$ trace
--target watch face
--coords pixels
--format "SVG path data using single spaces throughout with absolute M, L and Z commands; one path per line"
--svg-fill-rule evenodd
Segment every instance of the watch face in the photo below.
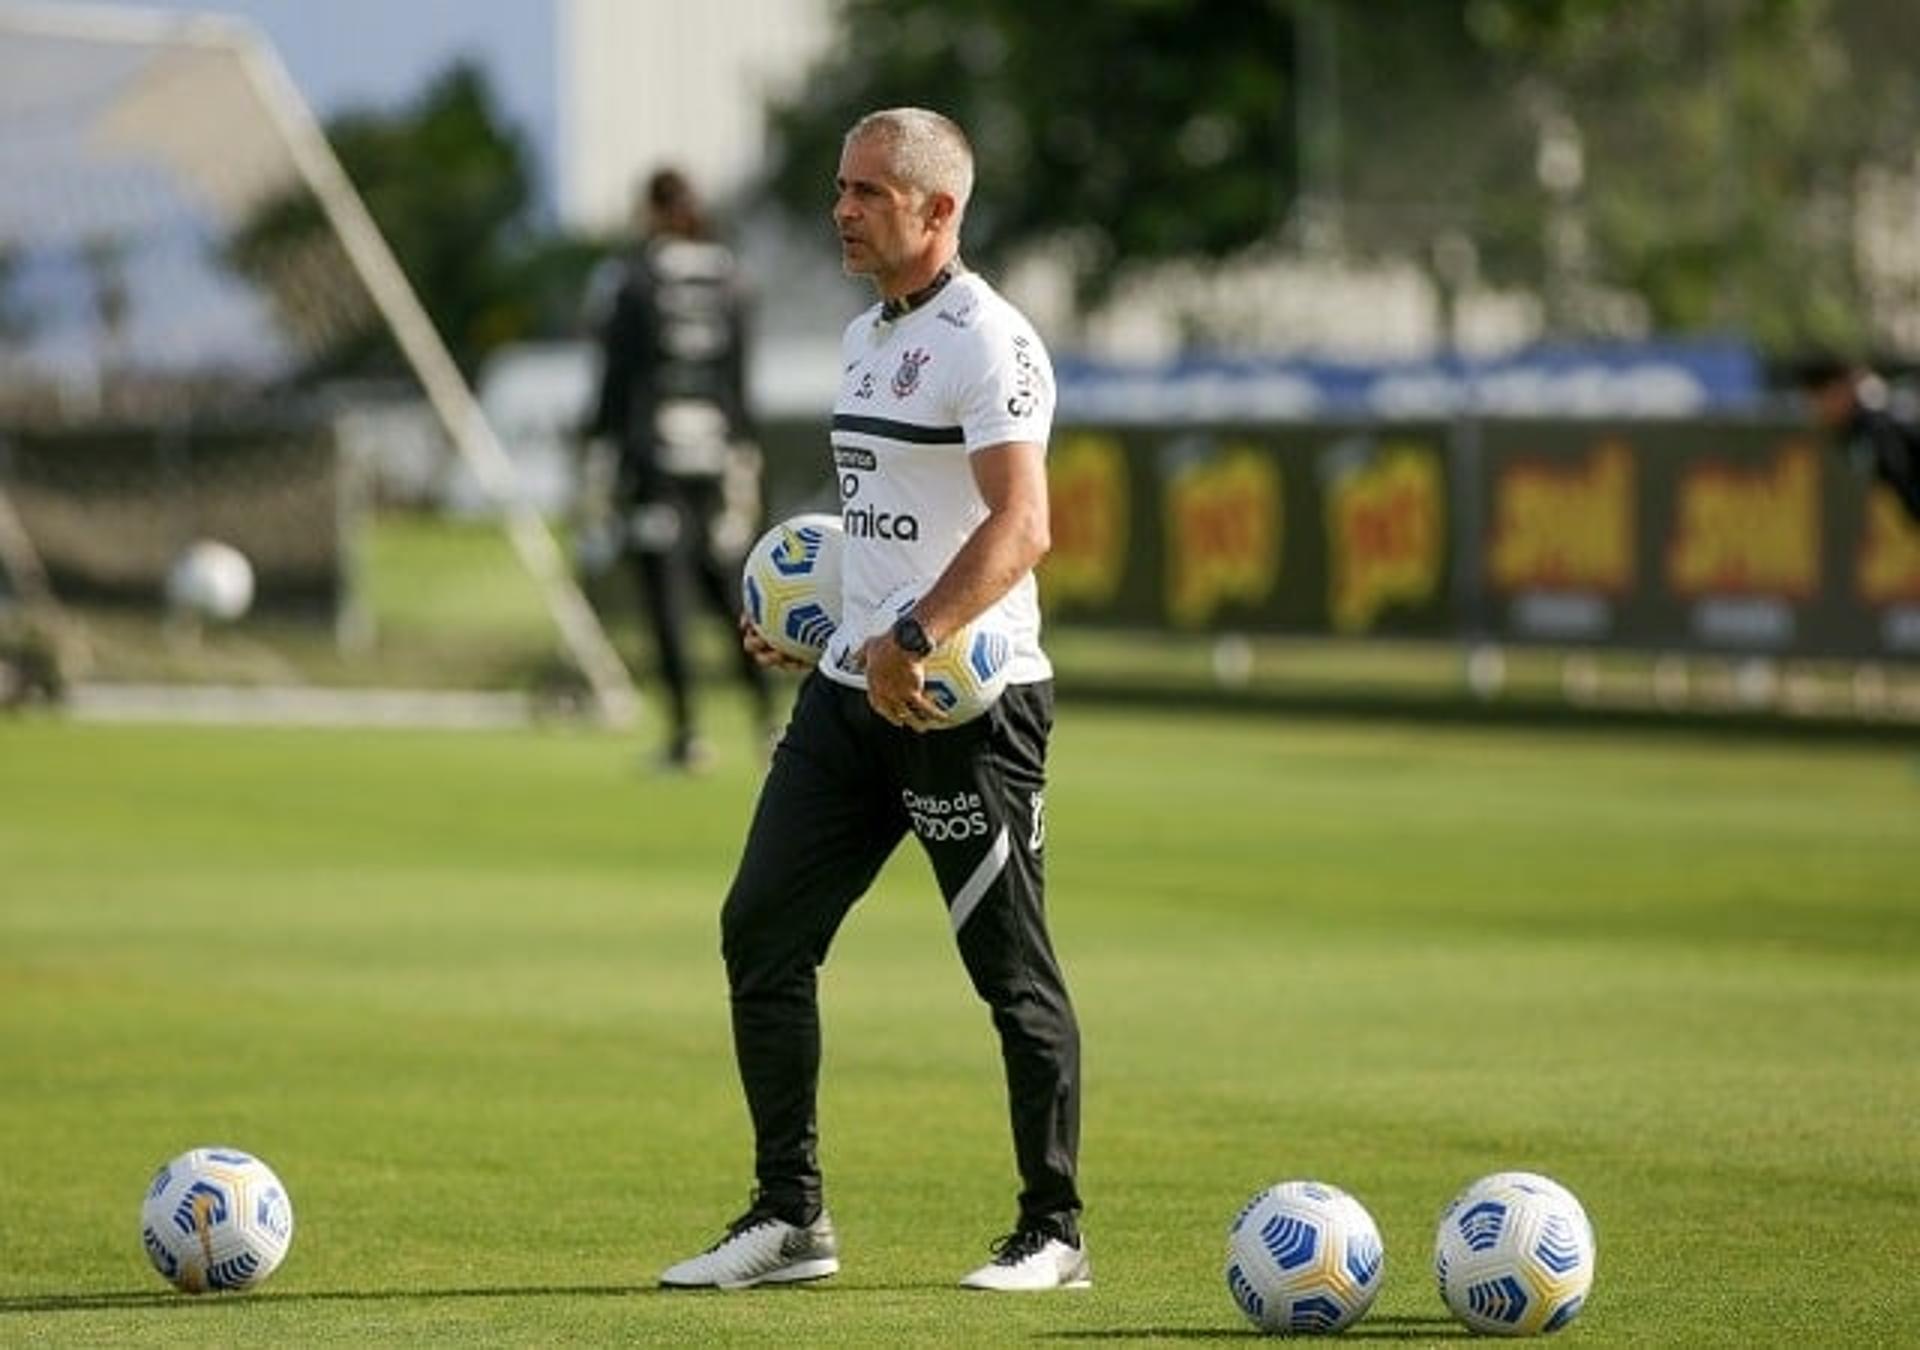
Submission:
M 917 656 L 924 656 L 930 653 L 932 645 L 920 623 L 911 616 L 905 616 L 898 620 L 893 627 L 893 635 L 896 642 L 901 648 Z

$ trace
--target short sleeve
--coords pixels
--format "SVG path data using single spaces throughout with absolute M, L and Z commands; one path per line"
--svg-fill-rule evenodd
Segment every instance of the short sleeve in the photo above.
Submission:
M 954 400 L 968 452 L 1007 442 L 1031 442 L 1045 447 L 1049 437 L 1055 404 L 1054 378 L 1048 355 L 1038 337 L 1025 324 L 995 325 L 982 327 Z

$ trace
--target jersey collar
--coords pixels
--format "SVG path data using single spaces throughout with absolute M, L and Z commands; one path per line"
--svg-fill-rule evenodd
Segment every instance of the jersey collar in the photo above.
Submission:
M 907 294 L 884 301 L 876 318 L 876 323 L 887 324 L 895 322 L 923 306 L 937 295 L 950 282 L 966 269 L 957 257 L 941 268 L 927 285 Z

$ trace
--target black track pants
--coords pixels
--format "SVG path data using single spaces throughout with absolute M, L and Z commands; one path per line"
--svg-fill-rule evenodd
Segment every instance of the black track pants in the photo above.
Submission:
M 1052 684 L 1013 685 L 986 715 L 958 728 L 925 734 L 894 727 L 869 709 L 865 694 L 814 674 L 805 681 L 761 794 L 721 922 L 736 1052 L 756 1137 L 756 1173 L 763 1200 L 777 1211 L 807 1213 L 822 1202 L 815 1113 L 820 1045 L 816 974 L 843 919 L 905 834 L 915 833 L 933 864 L 964 965 L 1000 1036 L 1018 1169 L 1021 1223 L 1074 1234 L 1078 1217 L 1079 1035 L 1073 1010 L 1048 934 L 1044 911 L 1044 762 L 1052 717 Z

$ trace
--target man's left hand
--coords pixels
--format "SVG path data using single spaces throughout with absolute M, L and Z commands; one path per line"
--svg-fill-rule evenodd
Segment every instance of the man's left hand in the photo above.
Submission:
M 918 731 L 938 726 L 947 719 L 925 694 L 923 661 L 900 647 L 890 634 L 884 633 L 867 641 L 863 650 L 869 704 L 880 717 L 893 724 Z

